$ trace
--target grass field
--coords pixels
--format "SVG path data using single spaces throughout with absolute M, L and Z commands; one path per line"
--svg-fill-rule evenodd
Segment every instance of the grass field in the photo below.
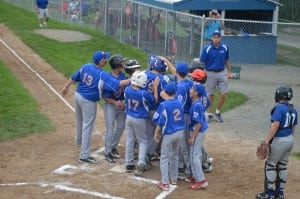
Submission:
M 51 28 L 60 29 L 77 30 L 91 35 L 92 39 L 87 41 L 73 42 L 62 42 L 42 36 L 33 32 L 38 26 L 35 14 L 12 6 L 0 0 L 0 22 L 2 22 L 38 54 L 50 64 L 58 71 L 68 77 L 83 64 L 92 61 L 92 55 L 94 51 L 99 50 L 109 51 L 113 54 L 120 53 L 129 59 L 137 59 L 146 70 L 147 62 L 147 54 L 140 50 L 124 44 L 119 43 L 111 38 L 100 33 L 95 30 L 85 27 L 73 26 L 69 24 L 65 24 L 51 20 L 50 22 Z M 1 125 L 0 138 L 6 139 L 13 138 L 36 132 L 43 132 L 48 131 L 54 128 L 44 115 L 39 113 L 37 105 L 23 87 L 20 83 L 10 85 L 10 96 L 16 96 L 15 91 L 21 90 L 22 96 L 27 101 L 26 106 L 17 99 L 11 97 L 9 98 L 7 93 L 1 93 L 0 106 L 6 109 L 0 111 L 0 125 L 5 123 L 5 128 Z M 222 111 L 224 112 L 242 104 L 249 98 L 241 93 L 230 92 L 227 100 Z M 12 79 L 11 81 L 17 82 L 13 76 L 2 63 L 1 68 L 1 74 Z M 23 117 L 17 114 L 15 110 L 24 110 L 27 115 Z M 16 124 L 20 121 L 27 125 L 20 125 L 19 129 L 15 128 Z M 2 89 L 0 92 L 9 92 Z M 38 124 L 31 122 L 33 121 L 39 122 Z M 110 67 L 106 66 L 107 70 Z M 217 101 L 218 96 L 215 97 Z

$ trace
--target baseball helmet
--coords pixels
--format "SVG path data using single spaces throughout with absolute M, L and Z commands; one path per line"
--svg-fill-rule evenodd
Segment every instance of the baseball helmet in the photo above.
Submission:
M 118 67 L 122 66 L 122 64 L 125 60 L 126 62 L 126 57 L 125 59 L 122 55 L 118 54 L 113 55 L 110 59 L 109 62 L 111 68 L 114 69 Z
M 293 92 L 291 87 L 287 85 L 280 85 L 276 88 L 275 95 L 275 101 L 278 102 L 281 100 L 290 101 L 293 97 Z
M 139 65 L 139 64 L 136 60 L 132 59 L 133 60 L 128 60 L 125 65 L 124 68 L 126 73 L 130 74 L 131 76 L 135 70 L 141 67 L 141 65 Z
M 160 59 L 154 58 L 150 60 L 150 70 L 155 70 L 162 73 L 162 72 L 166 72 L 167 64 L 166 66 L 165 62 L 161 61 Z
M 190 63 L 189 68 L 189 72 L 192 73 L 195 69 L 199 69 L 204 70 L 204 66 L 203 65 L 200 61 L 199 58 L 194 58 L 196 59 L 192 59 L 194 60 Z
M 144 71 L 138 71 L 134 72 L 131 78 L 131 84 L 139 87 L 142 88 L 146 87 L 147 81 L 147 77 Z
M 205 71 L 200 69 L 195 69 L 191 74 L 192 79 L 197 82 L 199 82 L 203 84 L 205 84 L 207 79 L 207 75 Z

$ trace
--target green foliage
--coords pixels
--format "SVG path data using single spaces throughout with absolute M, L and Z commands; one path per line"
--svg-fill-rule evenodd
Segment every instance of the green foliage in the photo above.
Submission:
M 294 155 L 299 161 L 300 159 L 300 152 L 295 152 L 291 154 Z
M 51 123 L 44 114 L 41 114 L 38 109 L 38 106 L 34 100 L 27 91 L 22 85 L 11 73 L 4 65 L 1 61 L 0 64 L 0 82 L 1 86 L 0 93 L 0 140 L 4 140 L 11 139 L 24 136 L 36 132 L 45 132 L 55 129 Z
M 298 0 L 280 0 L 279 2 L 284 5 L 279 7 L 279 18 L 281 18 L 287 20 L 293 21 L 300 22 L 300 14 L 299 10 L 300 6 L 300 1 Z

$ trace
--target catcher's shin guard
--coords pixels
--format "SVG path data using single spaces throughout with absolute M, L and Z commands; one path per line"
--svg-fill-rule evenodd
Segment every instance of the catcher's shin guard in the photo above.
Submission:
M 270 162 L 266 161 L 265 164 L 265 174 L 264 189 L 265 191 L 269 190 L 273 190 L 275 188 L 273 188 L 275 181 L 276 183 L 277 174 L 276 165 L 271 164 Z

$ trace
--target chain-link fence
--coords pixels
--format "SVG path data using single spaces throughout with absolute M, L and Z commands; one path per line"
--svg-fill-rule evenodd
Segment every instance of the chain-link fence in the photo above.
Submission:
M 212 19 L 204 16 L 191 15 L 187 13 L 177 12 L 166 10 L 156 7 L 124 0 L 50 0 L 50 18 L 69 23 L 93 27 L 99 31 L 116 39 L 121 42 L 130 44 L 150 54 L 155 54 L 167 56 L 173 59 L 190 62 L 193 58 L 199 57 L 200 49 L 208 42 L 205 40 L 206 22 Z M 221 19 L 224 23 L 223 34 L 222 41 L 229 47 L 230 59 L 233 64 L 276 64 L 280 63 L 285 64 L 300 65 L 300 23 L 276 23 L 261 21 L 253 21 L 226 19 Z M 33 11 L 35 11 L 35 0 L 6 0 L 6 1 L 23 8 Z M 70 6 L 72 1 L 77 6 Z

